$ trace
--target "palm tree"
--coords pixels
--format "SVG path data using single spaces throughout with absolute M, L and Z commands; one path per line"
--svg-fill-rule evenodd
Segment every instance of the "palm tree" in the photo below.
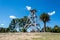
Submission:
M 40 19 L 43 21 L 44 25 L 44 32 L 46 32 L 46 21 L 47 23 L 50 19 L 50 17 L 47 13 L 43 13 L 42 15 L 41 13 Z

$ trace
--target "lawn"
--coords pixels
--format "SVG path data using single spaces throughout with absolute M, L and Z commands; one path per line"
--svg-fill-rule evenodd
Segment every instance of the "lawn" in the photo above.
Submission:
M 42 33 L 0 33 L 0 40 L 60 40 L 60 33 L 44 33 L 40 32 Z

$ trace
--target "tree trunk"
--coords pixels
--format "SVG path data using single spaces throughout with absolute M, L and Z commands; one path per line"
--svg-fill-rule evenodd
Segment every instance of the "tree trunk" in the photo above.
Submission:
M 46 32 L 46 22 L 44 22 L 44 32 Z

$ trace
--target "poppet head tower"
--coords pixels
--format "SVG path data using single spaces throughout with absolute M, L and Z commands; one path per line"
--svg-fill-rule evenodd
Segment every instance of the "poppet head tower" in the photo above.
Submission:
M 37 19 L 36 12 L 38 12 L 34 9 L 33 9 L 29 11 L 31 12 L 30 13 L 28 17 L 30 19 L 31 23 L 30 24 L 26 24 L 25 27 L 28 26 L 28 27 L 32 27 L 31 33 L 32 32 L 39 32 L 40 30 L 40 26 L 41 25 L 37 24 Z

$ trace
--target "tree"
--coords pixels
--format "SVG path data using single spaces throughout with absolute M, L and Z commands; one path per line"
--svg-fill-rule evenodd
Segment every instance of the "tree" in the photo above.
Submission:
M 46 32 L 52 32 L 52 28 L 47 26 L 46 28 Z
M 0 27 L 0 33 L 5 32 L 5 29 L 2 27 Z
M 10 28 L 8 27 L 9 28 L 5 28 L 5 32 L 10 32 Z
M 50 16 L 46 13 L 42 13 L 40 17 L 41 21 L 42 20 L 44 24 L 44 32 L 46 32 L 46 22 L 50 21 Z
M 28 31 L 24 28 L 22 28 L 22 32 L 26 32 Z
M 46 32 L 52 32 L 52 28 L 47 26 L 46 28 Z M 41 30 L 41 32 L 44 32 L 44 26 Z
M 56 32 L 59 33 L 60 31 L 60 27 L 57 25 L 56 24 L 52 30 L 52 32 Z

